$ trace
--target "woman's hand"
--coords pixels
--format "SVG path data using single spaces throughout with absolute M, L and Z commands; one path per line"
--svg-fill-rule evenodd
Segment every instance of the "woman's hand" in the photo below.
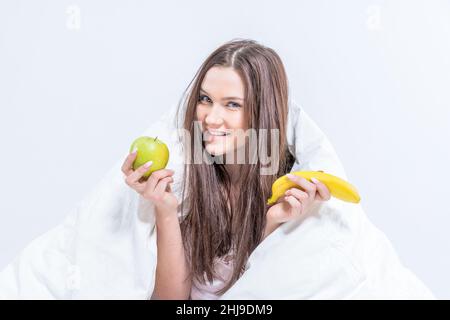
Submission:
M 312 178 L 313 183 L 310 182 L 305 178 L 294 175 L 288 174 L 287 177 L 302 188 L 302 190 L 295 188 L 291 188 L 285 192 L 285 196 L 280 198 L 273 206 L 268 209 L 267 214 L 268 223 L 283 223 L 303 215 L 308 212 L 312 205 L 316 201 L 326 201 L 330 199 L 331 195 L 327 187 L 322 183 L 316 179 Z
M 146 163 L 135 170 L 132 169 L 132 165 L 136 157 L 137 153 L 135 152 L 129 154 L 122 165 L 122 171 L 125 175 L 125 183 L 145 198 L 153 203 L 158 214 L 163 212 L 166 213 L 175 213 L 176 215 L 178 204 L 178 200 L 172 192 L 170 185 L 173 181 L 172 175 L 174 174 L 174 171 L 169 169 L 163 169 L 152 172 L 146 182 L 143 178 L 144 173 L 148 171 L 151 165 L 151 162 Z

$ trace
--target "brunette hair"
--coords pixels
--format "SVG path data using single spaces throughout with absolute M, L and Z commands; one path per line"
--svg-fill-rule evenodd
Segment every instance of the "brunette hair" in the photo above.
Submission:
M 204 284 L 206 276 L 210 282 L 217 276 L 214 267 L 215 258 L 221 257 L 234 250 L 234 270 L 230 281 L 217 293 L 224 294 L 241 276 L 249 256 L 262 240 L 266 221 L 265 217 L 268 207 L 266 203 L 271 194 L 271 186 L 275 179 L 289 171 L 295 159 L 288 150 L 286 136 L 288 109 L 288 81 L 282 61 L 275 51 L 252 40 L 242 39 L 233 39 L 218 48 L 208 56 L 185 91 L 185 101 L 178 107 L 177 115 L 182 112 L 182 125 L 176 125 L 190 133 L 190 141 L 182 140 L 185 145 L 184 150 L 194 150 L 195 140 L 200 138 L 194 135 L 194 123 L 196 119 L 196 108 L 199 102 L 200 88 L 208 69 L 216 66 L 233 68 L 240 76 L 245 86 L 245 93 L 243 106 L 247 121 L 248 128 L 261 129 L 279 129 L 279 137 L 278 150 L 271 150 L 270 141 L 266 147 L 271 153 L 278 152 L 278 171 L 271 175 L 260 175 L 261 162 L 242 164 L 240 182 L 233 187 L 240 192 L 234 194 L 230 191 L 231 182 L 223 164 L 194 163 L 193 154 L 185 154 L 187 162 L 184 166 L 182 196 L 181 212 L 187 212 L 180 222 L 186 255 L 192 278 Z

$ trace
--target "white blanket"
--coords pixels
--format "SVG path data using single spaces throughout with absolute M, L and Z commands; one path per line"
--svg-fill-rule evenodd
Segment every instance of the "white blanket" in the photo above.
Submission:
M 153 291 L 156 261 L 156 235 L 152 204 L 126 185 L 120 167 L 127 154 L 122 157 L 103 179 L 67 216 L 64 222 L 33 241 L 0 273 L 0 299 L 148 299 Z M 434 298 L 432 294 L 416 276 L 402 265 L 389 241 L 367 218 L 360 204 L 349 204 L 331 197 L 331 200 L 317 204 L 311 214 L 301 219 L 283 224 L 261 243 L 249 258 L 246 271 L 230 290 L 223 295 L 222 299 L 422 299 Z M 292 170 L 322 170 L 348 180 L 340 161 L 328 139 L 318 127 L 298 105 L 291 101 L 289 109 L 288 134 L 289 147 L 297 160 Z M 174 108 L 166 116 L 146 130 L 142 135 L 156 135 L 168 144 L 171 154 L 168 167 L 175 170 L 174 190 L 179 194 L 180 177 L 182 173 L 181 150 L 177 142 L 174 127 Z

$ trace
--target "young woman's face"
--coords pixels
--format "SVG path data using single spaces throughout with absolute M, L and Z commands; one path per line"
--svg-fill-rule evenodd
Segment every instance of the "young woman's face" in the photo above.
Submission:
M 244 139 L 237 139 L 246 129 L 246 122 L 244 110 L 244 85 L 238 73 L 232 67 L 212 67 L 206 74 L 202 83 L 196 111 L 196 119 L 201 122 L 205 141 L 205 147 L 208 153 L 215 155 L 222 155 L 239 148 L 244 144 Z M 241 133 L 238 129 L 242 129 Z

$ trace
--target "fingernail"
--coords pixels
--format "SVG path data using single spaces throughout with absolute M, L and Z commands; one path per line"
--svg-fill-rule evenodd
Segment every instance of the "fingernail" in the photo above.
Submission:
M 152 164 L 153 162 L 152 161 L 148 161 L 148 162 L 144 164 L 145 169 L 146 168 L 149 168 Z
M 132 152 L 130 153 L 133 154 L 137 153 L 137 147 L 134 147 Z
M 288 175 L 287 173 L 287 177 L 291 179 L 292 179 L 296 176 L 294 175 L 289 173 Z
M 317 179 L 313 177 L 312 179 L 311 177 L 311 181 L 315 183 L 318 183 L 320 181 L 318 180 Z

